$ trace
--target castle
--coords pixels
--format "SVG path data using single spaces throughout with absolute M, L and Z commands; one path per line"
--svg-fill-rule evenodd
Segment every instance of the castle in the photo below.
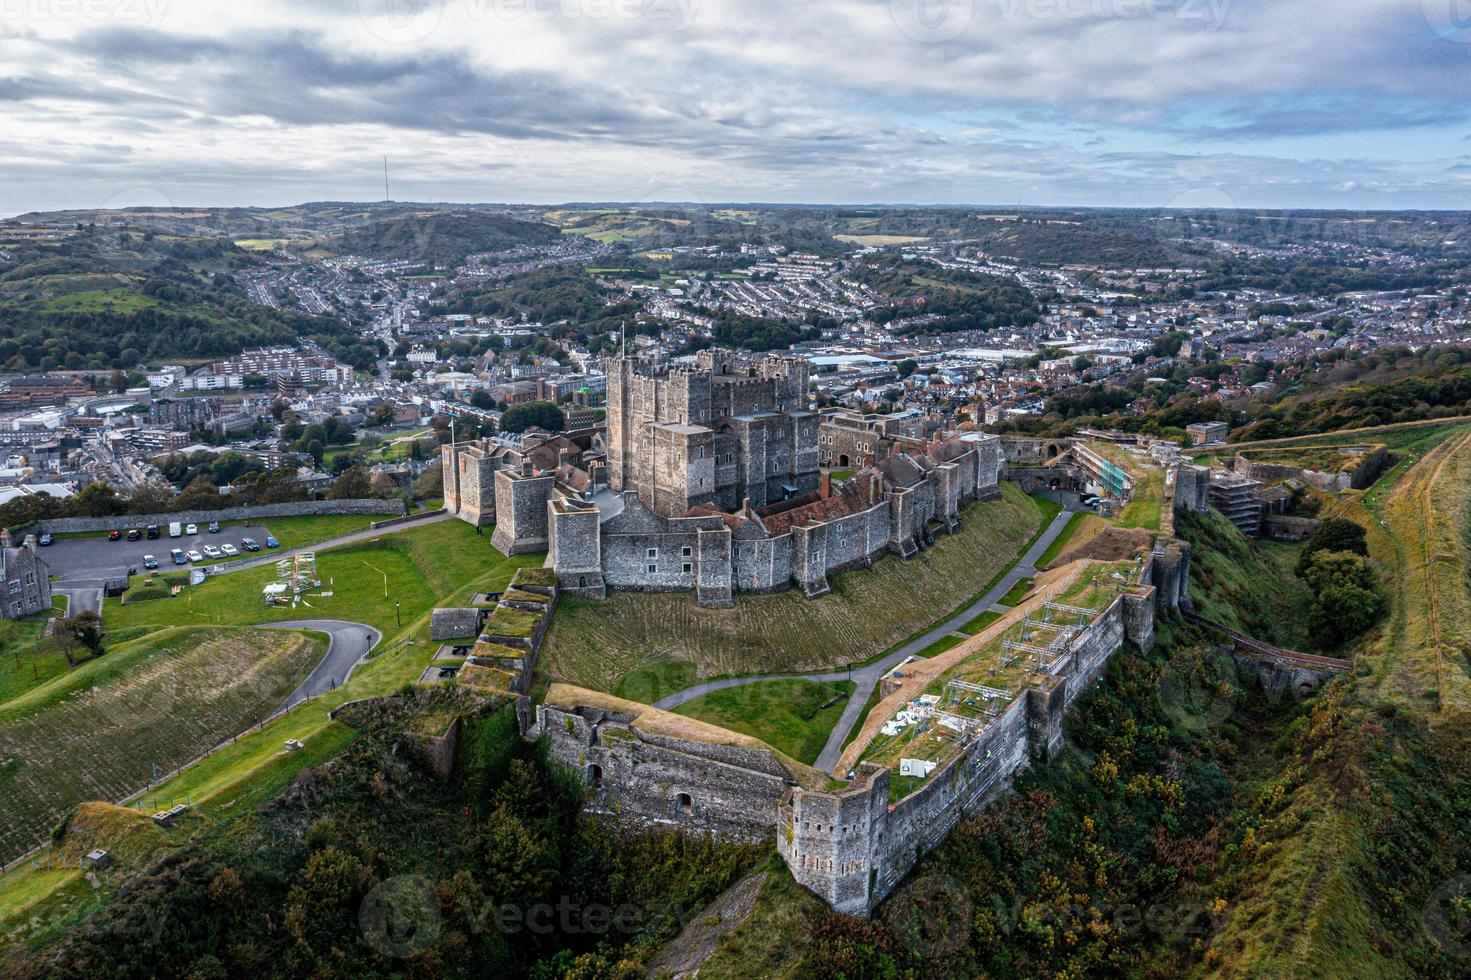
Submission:
M 779 356 L 749 357 L 707 350 L 693 368 L 657 367 L 620 356 L 610 365 L 606 433 L 595 431 L 523 440 L 519 447 L 484 439 L 442 447 L 446 508 L 471 523 L 495 526 L 492 544 L 507 555 L 546 550 L 561 592 L 602 598 L 610 588 L 656 591 L 691 591 L 702 606 L 729 606 L 736 591 L 769 592 L 796 586 L 811 598 L 829 591 L 828 575 L 869 564 L 887 552 L 908 558 L 932 543 L 935 532 L 957 530 L 963 504 L 999 495 L 1000 443 L 995 436 L 966 432 L 895 448 L 835 487 L 819 471 L 821 416 L 807 410 L 808 367 L 804 360 Z

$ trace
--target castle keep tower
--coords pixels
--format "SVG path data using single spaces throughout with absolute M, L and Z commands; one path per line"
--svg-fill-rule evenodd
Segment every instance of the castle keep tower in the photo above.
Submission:
M 769 356 L 756 360 L 722 351 L 701 352 L 696 368 L 653 369 L 624 356 L 613 361 L 608 378 L 608 479 L 611 490 L 636 492 L 648 510 L 662 517 L 679 517 L 695 506 L 710 504 L 732 512 L 747 498 L 757 507 L 818 488 L 817 417 L 806 410 L 809 367 L 804 359 Z

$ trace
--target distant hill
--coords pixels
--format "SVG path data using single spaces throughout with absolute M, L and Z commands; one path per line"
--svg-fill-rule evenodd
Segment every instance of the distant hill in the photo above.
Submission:
M 309 256 L 355 255 L 373 259 L 418 261 L 443 265 L 459 264 L 470 254 L 502 250 L 519 245 L 552 243 L 560 238 L 561 230 L 546 224 L 482 211 L 451 211 L 409 214 L 373 222 L 315 242 L 306 251 Z
M 313 317 L 287 310 L 275 310 L 251 302 L 230 273 L 258 264 L 259 259 L 224 238 L 199 238 L 85 227 L 59 239 L 39 241 L 0 241 L 10 258 L 0 264 L 0 371 L 23 371 L 65 369 L 131 370 L 141 363 L 198 360 L 226 356 L 248 346 L 295 343 L 303 337 L 316 339 L 337 355 L 362 367 L 372 363 L 377 351 L 361 342 L 354 330 L 337 317 Z

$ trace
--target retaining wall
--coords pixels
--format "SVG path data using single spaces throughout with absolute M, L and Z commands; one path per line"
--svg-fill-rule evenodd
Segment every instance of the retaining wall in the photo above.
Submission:
M 406 509 L 402 499 L 355 499 L 287 502 L 283 503 L 256 505 L 214 510 L 193 510 L 144 515 L 122 515 L 98 518 L 86 517 L 63 518 L 38 521 L 32 530 L 36 533 L 70 533 L 108 531 L 113 529 L 154 525 L 164 528 L 172 522 L 201 524 L 212 521 L 251 520 L 278 517 L 344 515 L 375 515 L 404 516 Z

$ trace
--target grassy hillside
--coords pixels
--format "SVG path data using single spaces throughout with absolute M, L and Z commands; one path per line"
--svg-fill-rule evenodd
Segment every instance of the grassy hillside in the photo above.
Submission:
M 289 632 L 217 629 L 163 631 L 128 643 L 0 707 L 0 855 L 7 859 L 38 843 L 67 809 L 86 800 L 116 801 L 151 781 L 155 764 L 163 775 L 273 712 L 323 656 L 325 641 Z
M 1274 645 L 1310 652 L 1319 648 L 1308 632 L 1307 617 L 1312 600 L 1307 585 L 1292 571 L 1302 546 L 1249 540 L 1221 515 L 1213 511 L 1208 514 L 1176 514 L 1176 533 L 1191 543 L 1191 595 L 1198 612 L 1206 618 L 1240 630 Z
M 309 250 L 314 255 L 357 255 L 365 258 L 449 265 L 459 264 L 470 254 L 503 250 L 519 245 L 552 243 L 560 237 L 560 232 L 550 225 L 482 211 L 432 211 L 398 216 L 368 223 L 315 243 Z
M 658 832 L 614 834 L 605 824 L 579 816 L 580 787 L 551 769 L 519 735 L 512 710 L 458 690 L 401 694 L 345 711 L 359 736 L 341 756 L 308 770 L 245 819 L 195 822 L 161 834 L 113 812 L 80 811 L 60 839 L 62 849 L 76 850 L 75 838 L 118 843 L 129 867 L 143 866 L 122 895 L 106 884 L 99 891 L 110 899 L 37 954 L 14 948 L 0 969 L 8 977 L 93 977 L 103 968 L 113 977 L 195 976 L 322 977 L 373 976 L 642 976 L 650 953 L 678 931 L 680 923 L 759 862 L 763 850 Z M 456 715 L 464 717 L 458 768 L 449 781 L 431 775 L 416 748 L 420 734 L 437 733 Z M 178 854 L 151 866 L 145 861 L 157 836 L 165 837 Z
M 306 335 L 346 350 L 356 347 L 356 335 L 346 324 L 333 317 L 317 318 L 253 304 L 229 274 L 258 262 L 248 253 L 222 238 L 187 238 L 137 231 L 88 228 L 62 239 L 10 246 L 16 260 L 0 265 L 0 369 L 15 371 L 64 369 L 134 370 L 140 363 L 224 357 L 248 346 L 294 343 Z
M 886 556 L 870 570 L 856 570 L 831 577 L 832 593 L 812 601 L 797 591 L 758 596 L 738 594 L 733 609 L 701 609 L 688 594 L 613 593 L 604 601 L 567 598 L 560 603 L 537 668 L 551 678 L 648 702 L 687 685 L 693 677 L 816 669 L 867 660 L 951 612 L 984 587 L 1019 554 L 1043 523 L 1038 507 L 1011 484 L 1004 484 L 1004 499 L 975 504 L 964 513 L 961 532 L 938 538 L 934 546 L 909 562 Z

